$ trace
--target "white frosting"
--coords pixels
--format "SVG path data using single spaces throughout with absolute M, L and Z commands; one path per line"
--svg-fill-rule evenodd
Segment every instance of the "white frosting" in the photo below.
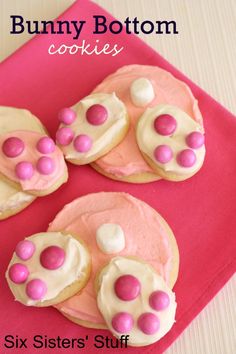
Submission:
M 150 103 L 151 103 L 155 96 L 154 90 L 151 81 L 146 78 L 139 78 L 135 80 L 134 80 L 131 85 L 130 90 L 131 99 L 134 105 L 139 107 L 143 107 Z
M 77 117 L 73 123 L 69 126 L 74 132 L 76 137 L 79 134 L 85 134 L 91 137 L 93 142 L 92 148 L 88 152 L 82 153 L 78 152 L 74 149 L 73 142 L 70 145 L 61 147 L 67 159 L 79 159 L 81 163 L 87 163 L 89 158 L 91 161 L 93 157 L 109 146 L 121 133 L 127 125 L 127 114 L 125 106 L 117 97 L 114 92 L 113 94 L 98 93 L 87 96 L 71 108 L 76 111 Z M 108 118 L 102 125 L 93 125 L 89 123 L 86 118 L 86 112 L 90 106 L 96 104 L 101 104 L 108 110 Z
M 187 135 L 194 131 L 202 132 L 202 129 L 200 125 L 183 111 L 177 107 L 165 104 L 160 104 L 152 108 L 148 108 L 140 118 L 137 128 L 136 134 L 137 142 L 141 151 L 143 152 L 151 158 L 155 164 L 164 170 L 169 172 L 173 172 L 180 175 L 183 174 L 191 174 L 198 170 L 202 165 L 205 155 L 205 145 L 197 149 L 192 149 L 196 156 L 196 163 L 191 167 L 183 167 L 178 164 L 176 158 L 177 154 L 182 150 L 189 149 L 185 140 Z M 177 127 L 174 133 L 170 136 L 159 135 L 154 128 L 154 122 L 157 117 L 163 114 L 169 114 L 175 118 L 177 122 Z M 170 146 L 173 152 L 173 158 L 167 163 L 163 164 L 157 161 L 154 156 L 154 151 L 157 146 L 162 144 Z
M 0 135 L 8 133 L 12 131 L 19 130 L 26 130 L 33 131 L 41 133 L 46 133 L 42 125 L 38 119 L 33 115 L 28 110 L 9 107 L 0 106 Z M 11 210 L 18 209 L 26 203 L 32 202 L 36 198 L 24 192 L 21 192 L 6 182 L 0 179 L 0 215 L 10 209 Z
M 96 238 L 97 244 L 99 248 L 102 252 L 106 254 L 110 254 L 117 253 L 121 251 L 125 248 L 125 238 L 124 233 L 120 225 L 116 224 L 108 223 L 104 224 L 103 224 L 97 229 L 96 234 Z
M 176 304 L 175 299 L 175 295 L 168 287 L 162 278 L 147 264 L 136 260 L 123 257 L 114 257 L 111 261 L 101 272 L 99 278 L 100 287 L 98 292 L 97 301 L 98 307 L 103 316 L 108 327 L 116 337 L 121 337 L 121 333 L 116 332 L 112 326 L 112 319 L 115 314 L 119 312 L 127 312 L 133 316 L 134 321 L 134 325 L 131 331 L 125 334 L 129 335 L 129 339 L 128 344 L 135 346 L 142 346 L 151 344 L 157 341 L 165 335 L 171 328 L 175 321 Z M 114 286 L 116 279 L 125 274 L 128 274 L 137 277 L 141 284 L 141 293 L 137 298 L 131 301 L 122 301 L 115 295 Z M 160 321 L 160 328 L 155 334 L 151 335 L 144 334 L 137 326 L 137 319 L 145 312 L 150 312 L 156 315 Z M 162 290 L 168 294 L 170 299 L 170 303 L 168 307 L 161 311 L 156 311 L 151 308 L 149 304 L 149 297 L 152 292 L 157 290 Z
M 34 254 L 29 260 L 25 261 L 22 260 L 14 253 L 6 273 L 6 277 L 9 285 L 16 299 L 17 300 L 26 305 L 31 306 L 35 305 L 39 301 L 28 298 L 25 291 L 26 285 L 28 281 L 39 278 L 45 282 L 47 286 L 47 292 L 45 296 L 41 301 L 53 299 L 65 288 L 77 280 L 85 272 L 89 262 L 89 254 L 82 244 L 70 235 L 64 235 L 59 232 L 48 232 L 46 233 L 39 233 L 25 239 L 32 241 L 36 247 Z M 53 270 L 49 270 L 43 267 L 40 262 L 40 253 L 46 248 L 53 245 L 56 245 L 64 249 L 66 255 L 64 263 L 60 268 Z M 27 266 L 30 273 L 26 282 L 22 284 L 16 284 L 11 281 L 8 275 L 8 270 L 13 263 L 21 263 Z

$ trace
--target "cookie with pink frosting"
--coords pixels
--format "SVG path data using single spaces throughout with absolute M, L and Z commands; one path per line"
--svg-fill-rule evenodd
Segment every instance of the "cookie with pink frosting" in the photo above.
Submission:
M 173 106 L 187 114 L 193 122 L 196 122 L 199 130 L 203 133 L 203 121 L 201 113 L 198 106 L 198 102 L 187 85 L 168 72 L 157 66 L 137 65 L 129 65 L 120 68 L 106 78 L 94 89 L 93 93 L 115 93 L 118 98 L 123 102 L 127 110 L 130 121 L 130 126 L 127 134 L 120 144 L 115 147 L 104 156 L 96 160 L 92 165 L 97 171 L 110 178 L 133 183 L 144 183 L 157 180 L 163 177 L 162 173 L 151 165 L 143 155 L 136 140 L 136 130 L 137 124 L 141 116 L 145 115 L 148 110 L 160 105 L 169 105 Z M 191 153 L 185 152 L 179 156 L 179 161 L 188 160 Z M 184 143 L 181 150 L 189 149 Z M 191 171 L 189 168 L 187 174 Z M 194 154 L 197 151 L 193 150 Z
M 6 278 L 9 286 L 16 300 L 27 306 L 50 306 L 66 299 L 81 290 L 85 285 L 89 277 L 91 268 L 90 255 L 84 243 L 78 237 L 68 233 L 58 232 L 48 232 L 35 234 L 19 242 L 16 246 L 15 251 L 8 267 L 6 274 Z
M 61 124 L 56 134 L 56 139 L 65 156 L 65 159 L 75 164 L 82 165 L 87 164 L 96 160 L 107 153 L 121 142 L 128 131 L 129 121 L 125 106 L 121 100 L 113 93 L 109 94 L 105 93 L 96 93 L 88 96 L 84 98 L 71 108 L 65 108 L 60 111 L 58 117 Z
M 158 341 L 170 330 L 175 322 L 176 302 L 174 293 L 167 285 L 161 276 L 147 263 L 137 258 L 123 257 L 118 256 L 112 259 L 98 274 L 96 283 L 98 307 L 108 327 L 112 334 L 119 338 L 123 335 L 128 335 L 128 345 L 133 346 L 146 346 Z
M 143 156 L 153 170 L 165 179 L 176 181 L 184 180 L 192 176 L 198 172 L 203 164 L 205 156 L 205 151 L 204 136 L 201 125 L 195 121 L 185 112 L 175 106 L 164 104 L 160 104 L 152 108 L 147 109 L 140 118 L 136 130 L 136 137 L 138 145 Z

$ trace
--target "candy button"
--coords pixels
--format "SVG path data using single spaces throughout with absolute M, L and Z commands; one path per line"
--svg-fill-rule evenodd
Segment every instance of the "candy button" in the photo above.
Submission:
M 197 149 L 201 147 L 204 143 L 204 135 L 201 133 L 196 131 L 191 133 L 186 137 L 186 142 L 189 147 L 195 149 Z
M 114 287 L 117 297 L 124 301 L 129 301 L 133 300 L 140 294 L 141 286 L 139 280 L 135 277 L 131 275 L 123 275 L 118 278 L 115 283 Z
M 106 108 L 102 105 L 98 104 L 94 104 L 96 105 L 93 105 L 87 110 L 86 115 L 87 120 L 90 124 L 95 125 L 100 125 L 104 123 L 108 117 L 108 112 Z
M 191 167 L 195 164 L 196 160 L 196 156 L 194 152 L 190 149 L 187 149 L 183 150 L 178 154 L 177 159 L 178 164 L 183 167 Z
M 49 246 L 41 252 L 40 258 L 40 262 L 43 267 L 50 270 L 54 270 L 60 268 L 63 264 L 65 260 L 65 252 L 61 247 L 55 246 Z
M 176 129 L 177 125 L 175 118 L 168 114 L 164 114 L 157 117 L 154 122 L 154 127 L 157 133 L 158 133 L 165 136 L 173 134 Z
M 59 111 L 58 116 L 59 121 L 67 125 L 69 125 L 73 123 L 76 117 L 76 113 L 70 108 L 64 108 Z
M 45 295 L 47 291 L 47 287 L 45 282 L 40 279 L 34 279 L 30 281 L 29 281 L 26 286 L 26 293 L 30 299 L 31 298 L 33 300 L 41 300 Z
M 32 164 L 29 162 L 23 161 L 21 162 L 20 162 L 16 165 L 15 170 L 16 176 L 21 180 L 30 180 L 34 173 L 34 169 Z
M 117 313 L 112 319 L 112 325 L 115 331 L 119 333 L 126 333 L 130 332 L 133 326 L 134 322 L 132 317 L 129 313 L 125 312 L 119 312 L 121 313 Z
M 40 158 L 39 158 L 37 162 L 36 167 L 39 173 L 44 175 L 48 175 L 52 173 L 55 169 L 55 165 L 53 160 L 49 157 L 44 156 Z
M 63 146 L 69 145 L 72 141 L 74 137 L 74 133 L 73 132 L 70 128 L 66 127 L 63 127 L 59 129 L 56 134 L 56 139 L 59 144 Z
M 173 155 L 173 153 L 171 149 L 168 145 L 158 145 L 154 151 L 154 156 L 157 161 L 163 164 L 167 163 L 172 159 Z
M 166 292 L 162 291 L 155 291 L 150 295 L 149 299 L 149 303 L 152 308 L 157 311 L 160 311 L 165 309 L 169 306 L 170 302 L 170 300 L 169 296 Z
M 20 139 L 16 137 L 11 137 L 7 139 L 6 139 L 3 144 L 2 149 L 3 152 L 6 156 L 11 158 L 19 156 L 24 150 L 25 146 L 23 141 Z
M 142 314 L 138 319 L 138 326 L 141 331 L 146 334 L 149 335 L 155 334 L 159 329 L 160 327 L 160 321 L 158 317 L 155 314 L 146 312 L 148 313 L 146 313 Z
M 40 153 L 44 154 L 48 154 L 54 152 L 55 150 L 55 144 L 53 140 L 51 138 L 47 137 L 43 137 L 38 141 L 37 145 L 37 149 Z
M 88 135 L 82 134 L 76 137 L 74 141 L 74 146 L 75 150 L 81 153 L 87 152 L 91 149 L 92 145 L 92 140 Z
M 32 241 L 27 240 L 23 240 L 18 243 L 15 250 L 16 254 L 19 258 L 23 260 L 27 260 L 31 258 L 35 250 L 35 246 Z
M 24 265 L 20 263 L 16 263 L 12 265 L 9 270 L 9 276 L 12 282 L 19 284 L 23 283 L 27 280 L 29 273 L 28 268 Z

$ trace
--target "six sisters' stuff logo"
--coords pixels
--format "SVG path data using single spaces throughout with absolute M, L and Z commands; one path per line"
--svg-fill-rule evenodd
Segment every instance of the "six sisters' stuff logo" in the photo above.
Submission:
M 78 42 L 69 45 L 55 41 L 55 43 L 51 43 L 48 49 L 48 53 L 51 55 L 59 55 L 68 54 L 73 55 L 77 54 L 84 55 L 102 55 L 100 54 L 115 56 L 121 53 L 124 48 L 121 44 L 115 43 L 105 43 L 102 35 L 100 39 L 92 39 L 90 43 L 86 39 L 82 39 L 83 34 L 86 30 L 87 21 L 83 20 L 66 20 L 44 21 L 37 21 L 25 20 L 21 15 L 10 15 L 11 25 L 11 34 L 20 34 L 26 32 L 30 34 L 37 34 L 41 35 L 48 34 L 53 34 L 57 35 L 66 34 L 70 35 L 72 39 Z M 108 20 L 104 15 L 95 15 L 91 17 L 92 25 L 92 35 L 101 35 L 108 33 L 113 35 L 117 35 L 123 32 L 129 35 L 133 33 L 139 35 L 140 33 L 147 34 L 178 34 L 177 25 L 175 21 L 171 20 L 161 20 L 153 21 L 149 20 L 139 21 L 137 17 L 131 19 L 128 16 L 123 22 L 116 20 Z M 86 31 L 86 37 L 90 34 Z

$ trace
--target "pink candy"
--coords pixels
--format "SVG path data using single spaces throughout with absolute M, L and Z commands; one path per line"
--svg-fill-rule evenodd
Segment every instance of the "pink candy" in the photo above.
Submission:
M 37 162 L 36 167 L 39 173 L 44 175 L 48 175 L 52 173 L 55 169 L 55 165 L 53 159 L 52 159 L 49 157 L 44 156 L 40 158 L 39 159 Z
M 61 247 L 55 246 L 50 246 L 45 249 L 42 252 L 40 256 L 40 262 L 43 267 L 50 270 L 54 270 L 60 268 L 63 264 L 65 260 L 65 252 Z
M 196 160 L 196 156 L 194 152 L 190 149 L 185 149 L 180 152 L 177 157 L 177 161 L 180 166 L 188 168 L 188 167 L 192 167 L 195 164 Z
M 112 319 L 112 325 L 115 331 L 119 333 L 126 333 L 130 332 L 133 326 L 134 322 L 132 317 L 129 313 L 125 312 L 119 312 L 121 313 L 117 313 Z
M 108 112 L 106 108 L 102 105 L 98 104 L 94 104 L 87 110 L 86 115 L 87 120 L 90 124 L 95 125 L 100 125 L 104 123 L 108 117 Z
M 55 150 L 55 144 L 53 140 L 51 138 L 47 137 L 43 137 L 38 141 L 37 145 L 37 149 L 40 153 L 44 154 L 48 154 L 54 152 Z
M 129 301 L 133 300 L 140 294 L 141 286 L 139 280 L 135 277 L 131 275 L 124 275 L 119 277 L 116 281 L 114 285 L 115 292 L 118 298 L 119 298 L 124 301 Z
M 160 321 L 157 316 L 152 313 L 151 313 L 148 312 L 141 315 L 138 320 L 138 326 L 141 331 L 146 334 L 149 335 L 155 334 L 159 329 L 160 327 Z
M 33 300 L 42 300 L 45 295 L 47 291 L 47 286 L 45 282 L 40 279 L 34 279 L 30 281 L 29 281 L 26 286 L 26 292 L 27 296 Z
M 23 141 L 20 139 L 16 137 L 11 137 L 7 139 L 6 139 L 3 144 L 2 149 L 3 152 L 6 156 L 11 158 L 19 156 L 24 150 L 25 146 Z
M 70 108 L 63 108 L 63 109 L 59 111 L 58 116 L 59 121 L 65 124 L 65 125 L 69 125 L 73 123 L 76 117 L 76 113 Z
M 92 146 L 92 140 L 88 135 L 82 134 L 76 137 L 74 141 L 74 146 L 75 150 L 82 153 L 86 152 L 90 150 Z
M 16 176 L 21 180 L 30 180 L 34 173 L 34 169 L 32 164 L 29 162 L 23 161 L 21 162 L 20 162 L 16 165 L 15 170 Z
M 74 133 L 73 132 L 69 127 L 63 127 L 59 129 L 56 134 L 56 139 L 59 144 L 63 146 L 69 145 L 72 141 L 74 137 Z
M 172 159 L 173 155 L 173 153 L 171 149 L 168 145 L 158 145 L 154 151 L 154 156 L 157 161 L 163 164 L 167 163 L 168 162 Z
M 196 131 L 191 133 L 186 137 L 186 142 L 189 147 L 195 149 L 197 149 L 201 147 L 204 143 L 204 135 L 201 133 Z
M 16 263 L 12 265 L 9 270 L 9 276 L 12 282 L 19 284 L 23 283 L 27 280 L 29 273 L 28 268 L 24 265 L 20 263 Z
M 18 243 L 15 250 L 17 256 L 21 259 L 25 261 L 26 260 L 30 259 L 34 253 L 35 249 L 35 247 L 34 243 L 28 240 L 23 240 Z
M 175 118 L 168 114 L 164 114 L 157 117 L 154 122 L 154 127 L 157 133 L 158 133 L 165 136 L 173 134 L 176 129 L 177 125 Z
M 170 300 L 169 296 L 166 292 L 162 291 L 155 291 L 150 295 L 149 299 L 149 303 L 152 308 L 157 311 L 160 311 L 165 309 L 169 306 L 170 302 Z

